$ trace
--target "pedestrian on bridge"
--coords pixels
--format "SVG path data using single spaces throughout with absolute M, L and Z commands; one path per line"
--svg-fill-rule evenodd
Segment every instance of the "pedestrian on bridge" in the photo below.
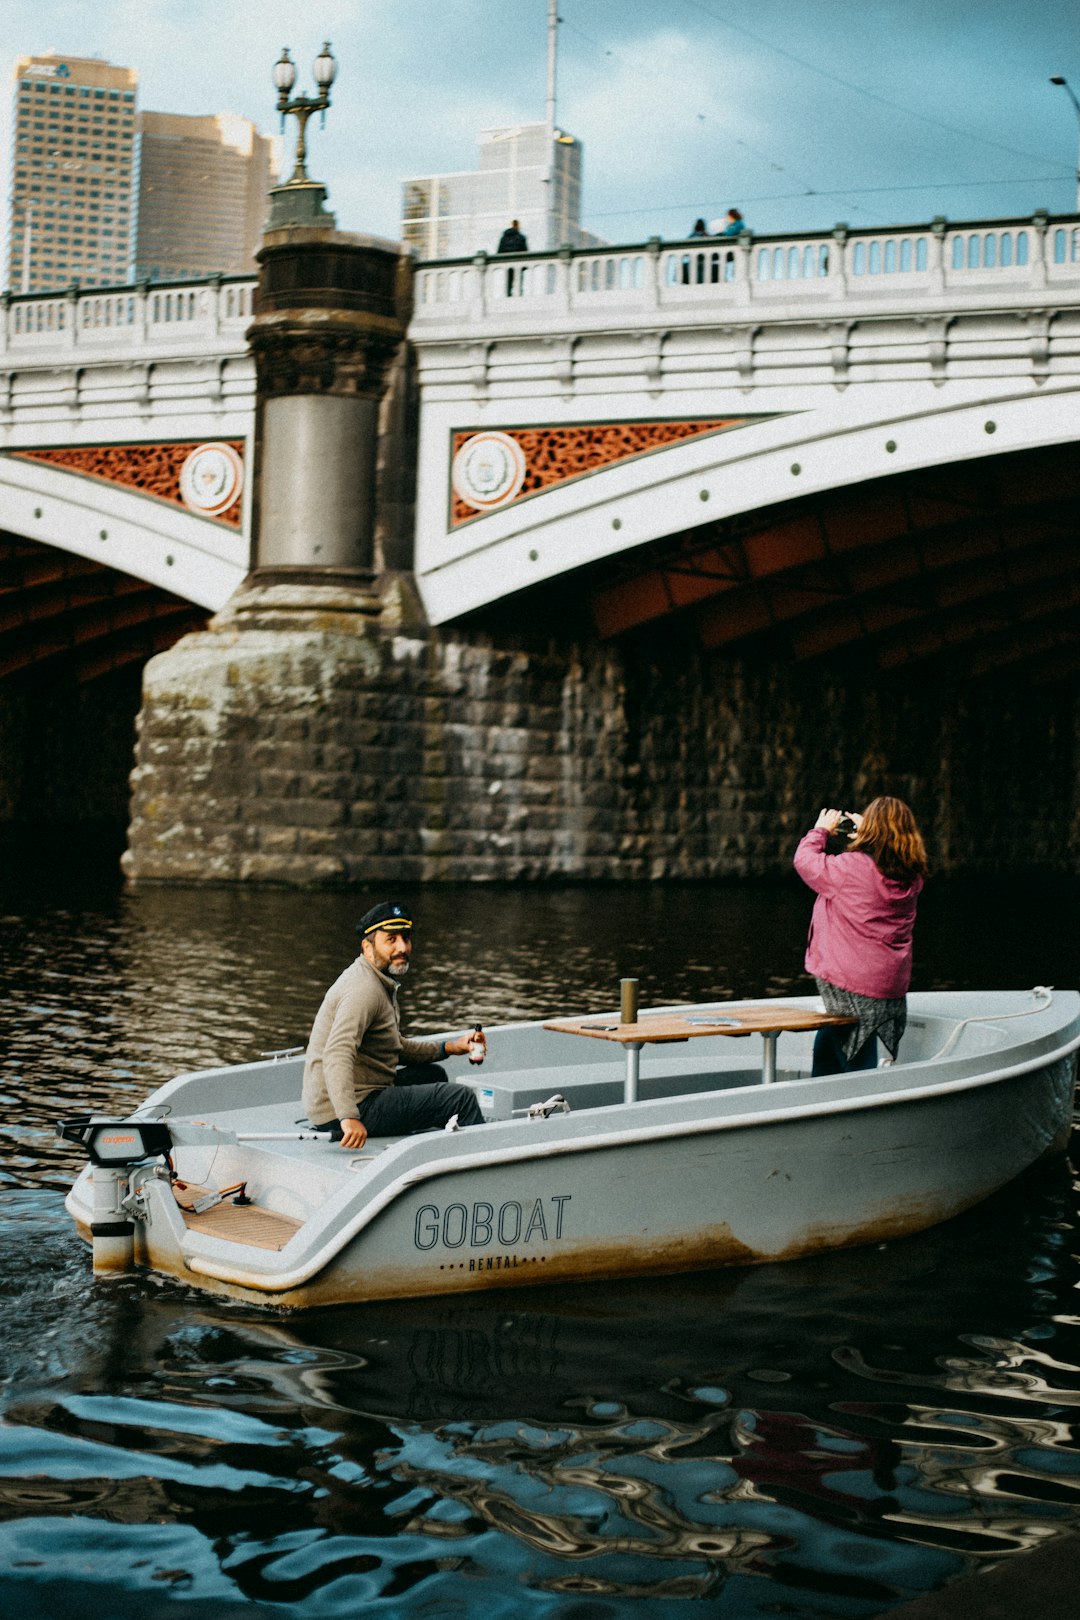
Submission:
M 519 253 L 528 251 L 527 238 L 521 230 L 518 219 L 513 219 L 511 223 L 502 233 L 498 247 L 498 253 Z
M 499 254 L 523 253 L 528 251 L 527 238 L 520 229 L 518 219 L 514 219 L 502 233 L 497 250 Z M 509 267 L 506 273 L 506 292 L 508 297 L 514 296 L 515 278 L 515 268 Z M 521 268 L 519 279 L 519 290 L 524 291 L 524 267 Z

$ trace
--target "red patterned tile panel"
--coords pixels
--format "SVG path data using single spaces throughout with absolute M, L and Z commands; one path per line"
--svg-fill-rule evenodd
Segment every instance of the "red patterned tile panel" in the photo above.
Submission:
M 452 435 L 451 456 L 452 465 L 464 446 L 481 434 L 513 441 L 525 458 L 525 472 L 518 488 L 501 500 L 466 500 L 455 488 L 452 493 L 451 526 L 456 526 L 485 512 L 603 468 L 684 439 L 711 434 L 739 426 L 754 418 L 739 417 L 703 420 L 668 420 L 586 424 L 564 427 L 516 428 L 502 430 L 496 435 L 477 429 L 455 430 Z
M 239 529 L 242 519 L 243 441 L 226 441 L 210 446 L 197 441 L 179 443 L 76 446 L 10 451 L 14 458 L 30 460 L 139 491 Z M 222 510 L 212 510 L 212 505 L 185 500 L 181 490 L 181 476 L 190 458 L 201 448 L 224 476 L 234 476 L 235 494 Z

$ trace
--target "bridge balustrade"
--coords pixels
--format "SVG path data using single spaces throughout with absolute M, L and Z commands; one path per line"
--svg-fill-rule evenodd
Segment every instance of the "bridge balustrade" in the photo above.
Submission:
M 829 243 L 807 244 L 801 248 L 797 245 L 760 248 L 757 253 L 755 274 L 758 282 L 809 279 L 827 276 L 829 267 Z M 734 280 L 733 260 L 735 254 L 729 249 L 726 255 L 726 280 Z
M 1029 263 L 1029 233 L 1025 230 L 1018 231 L 957 233 L 951 237 L 951 269 L 955 271 L 1019 267 L 1023 268 Z
M 471 261 L 426 262 L 418 265 L 416 311 L 419 323 L 468 320 L 497 313 L 556 315 L 622 305 L 628 313 L 715 302 L 724 305 L 855 299 L 890 290 L 912 300 L 993 285 L 1021 293 L 1055 284 L 1075 286 L 1080 258 L 1080 222 L 1054 223 L 1041 211 L 1026 221 L 994 221 L 952 226 L 940 219 L 925 227 L 852 233 L 840 225 L 832 233 L 767 239 L 750 235 L 666 245 L 655 239 L 639 246 L 561 251 L 548 255 L 478 255 Z
M 157 349 L 185 338 L 219 341 L 223 338 L 242 350 L 244 331 L 252 319 L 255 279 L 212 279 L 166 286 L 140 284 L 132 287 L 74 291 L 59 295 L 34 295 L 8 298 L 0 308 L 0 353 L 26 354 L 73 346 L 136 349 L 143 345 Z

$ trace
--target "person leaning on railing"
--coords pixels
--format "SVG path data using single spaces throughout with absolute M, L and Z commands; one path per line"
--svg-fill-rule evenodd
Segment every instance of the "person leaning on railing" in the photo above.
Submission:
M 794 865 L 801 878 L 816 894 L 804 966 L 815 977 L 826 1011 L 856 1018 L 856 1024 L 822 1029 L 815 1038 L 812 1075 L 828 1075 L 876 1067 L 878 1039 L 894 1059 L 906 1024 L 906 993 L 911 980 L 914 927 L 918 898 L 928 871 L 924 842 L 911 809 L 897 797 L 881 796 L 871 801 L 862 814 L 824 808 L 795 851 Z M 839 830 L 849 832 L 847 847 L 833 855 L 826 847 Z

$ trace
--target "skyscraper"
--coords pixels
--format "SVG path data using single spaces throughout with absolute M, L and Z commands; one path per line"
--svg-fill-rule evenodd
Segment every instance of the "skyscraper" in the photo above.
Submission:
M 131 256 L 137 74 L 133 69 L 114 66 L 102 60 L 50 54 L 18 58 L 16 70 L 8 284 L 16 293 L 62 289 L 76 282 L 86 287 L 116 284 L 128 280 Z
M 136 254 L 136 278 L 158 280 L 252 271 L 269 207 L 268 190 L 276 182 L 279 160 L 277 138 L 260 135 L 254 124 L 233 114 L 194 116 L 148 111 L 140 114 L 140 168 Z
M 572 246 L 595 245 L 598 239 L 580 228 L 582 145 L 576 138 L 543 122 L 486 130 L 479 133 L 479 170 L 409 179 L 403 183 L 402 239 L 413 246 L 420 258 L 462 257 L 482 249 L 494 253 L 502 230 L 517 218 L 532 250 L 548 251 L 567 243 Z

